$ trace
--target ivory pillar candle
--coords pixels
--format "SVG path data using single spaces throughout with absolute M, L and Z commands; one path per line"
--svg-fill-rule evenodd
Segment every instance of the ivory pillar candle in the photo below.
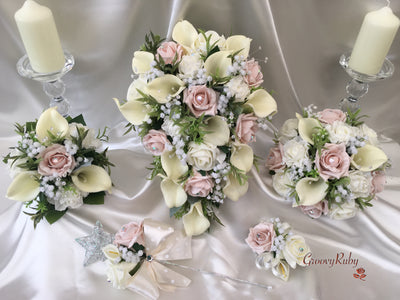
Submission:
M 400 20 L 395 16 L 389 7 L 383 7 L 381 9 L 367 13 L 362 24 L 361 28 L 355 43 L 349 62 L 349 67 L 358 72 L 370 75 L 374 75 L 379 72 L 383 64 L 385 58 L 390 48 L 400 24 Z
M 40 73 L 46 73 L 55 72 L 61 70 L 65 63 L 64 55 L 56 27 L 52 12 L 49 8 L 40 5 L 32 0 L 26 0 L 22 7 L 15 13 L 15 20 L 22 40 L 31 65 L 32 69 Z

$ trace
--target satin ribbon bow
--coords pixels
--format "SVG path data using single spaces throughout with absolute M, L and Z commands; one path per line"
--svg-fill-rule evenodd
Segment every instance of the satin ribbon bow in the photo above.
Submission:
M 192 280 L 168 268 L 161 263 L 164 261 L 187 259 L 192 258 L 191 247 L 191 237 L 187 237 L 183 232 L 178 232 L 168 225 L 149 219 L 144 219 L 144 232 L 146 260 L 142 264 L 139 270 L 130 278 L 126 288 L 152 299 L 157 299 L 159 296 L 159 289 L 167 291 L 173 291 L 178 287 L 187 287 Z

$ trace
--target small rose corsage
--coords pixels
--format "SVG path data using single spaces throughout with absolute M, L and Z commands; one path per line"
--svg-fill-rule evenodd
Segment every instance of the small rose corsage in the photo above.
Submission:
M 183 288 L 188 286 L 192 280 L 166 267 L 166 265 L 177 265 L 169 261 L 172 261 L 192 258 L 191 246 L 191 237 L 185 235 L 184 231 L 177 231 L 168 225 L 151 219 L 145 219 L 141 222 L 131 222 L 122 226 L 118 232 L 113 236 L 103 231 L 100 222 L 97 223 L 93 232 L 90 236 L 79 238 L 75 240 L 86 249 L 85 266 L 99 260 L 105 260 L 108 281 L 112 283 L 113 287 L 119 289 L 127 289 L 152 299 L 157 299 L 161 290 L 173 292 L 176 288 Z
M 15 147 L 11 147 L 12 151 L 4 157 L 3 162 L 8 164 L 13 181 L 8 188 L 6 197 L 13 200 L 23 202 L 28 209 L 25 213 L 31 216 L 35 227 L 44 218 L 51 224 L 57 221 L 70 209 L 75 209 L 84 204 L 104 204 L 105 191 L 111 191 L 112 183 L 109 175 L 112 164 L 107 157 L 107 149 L 100 151 L 103 141 L 107 140 L 105 130 L 96 134 L 94 130 L 87 127 L 81 114 L 74 118 L 65 118 L 57 112 L 56 107 L 51 107 L 42 113 L 37 121 L 15 125 L 17 134 L 21 135 L 21 139 Z
M 304 257 L 310 252 L 310 248 L 306 243 L 304 237 L 292 233 L 290 224 L 283 222 L 278 218 L 276 218 L 269 221 L 262 221 L 254 227 L 250 228 L 248 237 L 245 240 L 248 245 L 257 255 L 256 262 L 256 266 L 261 269 L 269 269 L 271 268 L 273 275 L 285 281 L 289 279 L 290 267 L 295 269 L 296 265 L 305 266 Z

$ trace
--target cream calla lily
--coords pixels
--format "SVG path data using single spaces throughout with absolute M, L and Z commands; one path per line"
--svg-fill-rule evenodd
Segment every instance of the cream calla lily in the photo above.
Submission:
M 300 200 L 299 205 L 303 205 L 307 206 L 316 204 L 324 199 L 327 193 L 329 185 L 320 177 L 316 178 L 307 177 L 303 178 L 297 182 L 295 189 L 298 195 Z
M 351 160 L 352 165 L 361 171 L 365 172 L 372 171 L 378 168 L 387 162 L 388 158 L 384 152 L 379 148 L 370 144 L 368 144 L 358 149 L 357 148 L 358 152 L 352 156 L 352 162 Z
M 288 281 L 290 272 L 290 269 L 288 263 L 283 260 L 280 260 L 278 264 L 272 267 L 272 271 L 273 275 L 285 281 Z
M 37 173 L 31 172 L 21 172 L 15 176 L 7 191 L 6 197 L 12 200 L 19 201 L 23 202 L 32 200 L 36 198 L 39 193 L 40 183 L 36 179 Z
M 188 167 L 187 164 L 183 164 L 176 155 L 174 151 L 165 151 L 161 156 L 161 163 L 163 168 L 166 173 L 168 178 L 173 180 L 176 181 L 188 171 Z
M 298 129 L 300 137 L 307 142 L 312 145 L 314 144 L 312 137 L 312 136 L 316 131 L 317 129 L 322 127 L 320 123 L 317 119 L 313 118 L 299 118 Z
M 195 40 L 197 39 L 198 35 L 197 31 L 191 23 L 186 20 L 184 20 L 176 23 L 173 30 L 172 35 L 173 40 L 182 45 L 189 48 L 192 48 Z
M 252 148 L 246 144 L 237 143 L 233 143 L 235 144 L 232 144 L 232 152 L 230 160 L 231 164 L 237 168 L 245 172 L 245 173 L 249 172 L 253 164 L 254 157 Z
M 134 80 L 130 85 L 127 91 L 127 101 L 131 101 L 139 99 L 143 97 L 139 92 L 140 91 L 145 94 L 147 93 L 147 83 L 146 79 L 142 76 L 140 76 L 140 77 Z
M 233 35 L 235 36 L 230 36 L 226 41 L 226 48 L 234 53 L 240 50 L 241 51 L 237 54 L 239 55 L 243 55 L 245 59 L 246 58 L 248 57 L 250 48 L 251 39 L 245 36 L 241 35 Z
M 203 233 L 210 227 L 210 223 L 208 219 L 204 216 L 203 210 L 201 205 L 201 201 L 199 201 L 194 204 L 192 204 L 190 209 L 188 213 L 184 215 L 182 219 L 183 221 L 184 228 L 187 236 L 198 235 L 202 234 Z
M 110 191 L 112 186 L 111 178 L 107 172 L 102 168 L 98 166 L 94 165 L 85 166 L 81 167 L 75 171 L 71 174 L 71 178 L 76 187 L 81 191 L 91 193 L 103 191 Z
M 205 143 L 211 144 L 217 146 L 222 146 L 228 143 L 230 138 L 230 132 L 229 127 L 227 123 L 222 117 L 218 116 L 214 116 L 205 120 L 206 126 L 204 130 L 209 133 L 205 134 L 203 139 Z
M 253 110 L 255 115 L 260 118 L 264 118 L 277 112 L 277 106 L 276 102 L 272 96 L 266 91 L 263 89 L 259 89 L 254 92 L 248 96 L 247 100 L 246 105 L 251 107 Z
M 207 75 L 223 77 L 228 75 L 228 68 L 231 64 L 231 58 L 228 56 L 232 53 L 229 51 L 219 51 L 209 56 L 205 62 L 204 65 L 205 70 Z
M 159 77 L 151 81 L 147 86 L 147 90 L 150 95 L 156 99 L 158 103 L 166 103 L 170 101 L 172 96 L 174 97 L 182 92 L 185 88 L 185 84 L 182 80 L 175 76 L 170 74 L 169 74 Z
M 238 201 L 240 197 L 241 197 L 246 194 L 246 193 L 248 189 L 248 181 L 243 179 L 240 185 L 239 181 L 231 174 L 230 173 L 227 177 L 226 185 L 223 189 L 224 194 L 230 199 L 233 201 Z
M 106 258 L 113 262 L 121 256 L 117 246 L 113 244 L 108 244 L 102 248 L 102 252 L 103 252 Z
M 182 206 L 186 201 L 187 199 L 187 195 L 182 186 L 174 181 L 174 180 L 167 178 L 166 178 L 160 183 L 161 190 L 163 194 L 164 200 L 166 204 L 169 208 Z
M 67 120 L 57 111 L 57 107 L 51 107 L 42 113 L 38 120 L 36 127 L 36 134 L 40 142 L 46 141 L 47 138 L 49 138 L 49 131 L 52 135 L 62 137 L 68 134 L 69 130 L 69 125 Z
M 132 68 L 134 73 L 137 74 L 142 74 L 148 72 L 151 68 L 151 63 L 154 59 L 154 55 L 152 53 L 145 51 L 134 51 L 134 56 L 132 60 Z
M 134 125 L 139 125 L 141 124 L 149 118 L 149 114 L 150 110 L 143 102 L 132 100 L 134 101 L 129 101 L 121 105 L 118 99 L 114 98 L 113 100 L 114 100 L 120 111 L 127 121 L 133 124 Z

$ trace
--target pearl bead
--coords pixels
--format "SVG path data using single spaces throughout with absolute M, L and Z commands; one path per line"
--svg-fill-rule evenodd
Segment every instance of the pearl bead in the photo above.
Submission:
M 196 97 L 197 101 L 201 102 L 205 99 L 202 98 L 204 97 L 200 95 Z

